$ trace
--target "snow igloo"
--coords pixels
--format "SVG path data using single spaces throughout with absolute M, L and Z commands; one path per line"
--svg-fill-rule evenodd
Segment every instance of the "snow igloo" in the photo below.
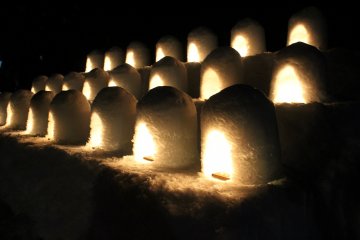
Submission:
M 195 106 L 190 96 L 183 92 L 173 87 L 166 86 L 155 88 L 149 91 L 137 104 L 137 116 L 135 130 L 133 151 L 135 160 L 145 164 L 150 164 L 154 166 L 172 169 L 179 169 L 190 168 L 198 165 L 198 158 L 199 160 L 197 145 L 198 147 L 197 134 L 197 115 Z
M 26 130 L 27 133 L 33 135 L 44 136 L 47 134 L 48 122 L 48 118 L 49 114 L 50 104 L 55 95 L 55 92 L 47 91 L 40 91 L 33 96 L 31 100 L 30 105 Z
M 302 42 L 316 47 L 321 50 L 325 50 L 327 46 L 327 39 L 326 22 L 324 17 L 318 9 L 314 7 L 305 8 L 305 9 L 293 15 L 290 19 L 288 25 L 288 35 L 287 46 L 297 42 Z
M 73 90 L 75 90 L 82 91 L 85 79 L 85 74 L 76 72 L 71 72 L 64 76 L 62 91 Z
M 238 83 L 241 83 L 242 79 L 242 63 L 240 55 L 236 50 L 230 47 L 222 47 L 216 49 L 208 55 L 202 64 L 201 69 L 200 96 L 201 99 L 207 99 L 225 88 Z
M 0 126 L 2 126 L 6 124 L 7 112 L 7 108 L 11 95 L 11 93 L 9 92 L 2 92 L 4 93 L 0 93 Z
M 212 179 L 217 179 L 247 185 L 265 184 L 278 178 L 281 172 L 280 157 L 280 150 L 277 124 L 274 106 L 272 102 L 266 98 L 264 94 L 250 86 L 237 84 L 227 88 L 209 98 L 205 103 L 202 109 L 201 116 L 201 162 L 202 172 L 205 177 Z
M 103 69 L 104 65 L 104 55 L 101 51 L 97 50 L 95 50 L 93 51 L 87 55 L 86 65 L 85 72 L 89 72 L 93 70 L 94 69 L 99 68 Z
M 136 115 L 136 105 L 137 101 L 135 97 L 124 89 L 119 87 L 109 87 L 101 90 L 93 102 L 91 111 L 90 136 L 88 143 L 89 146 L 109 151 L 120 151 L 126 154 L 130 154 L 132 151 L 132 139 L 134 134 L 134 130 Z
M 64 76 L 60 74 L 55 74 L 51 76 L 50 76 L 46 82 L 45 90 L 47 91 L 51 91 L 57 94 L 62 91 L 63 83 Z
M 82 93 L 76 90 L 70 90 L 61 92 L 55 96 L 50 105 L 49 121 L 48 126 L 48 133 L 47 137 L 52 140 L 56 143 L 60 144 L 73 145 L 85 145 L 87 141 L 89 136 L 90 126 L 90 104 Z
M 298 42 L 287 47 L 276 53 L 275 58 L 275 63 L 272 80 L 270 93 L 270 97 L 274 103 L 298 103 L 321 102 L 326 101 L 325 85 L 326 73 L 326 64 L 325 59 L 321 52 L 316 48 L 301 42 Z
M 123 50 L 118 47 L 112 47 L 105 53 L 104 66 L 104 70 L 106 71 L 110 71 L 114 69 L 125 62 L 125 56 Z
M 12 94 L 9 101 L 7 108 L 7 113 L 6 126 L 14 130 L 25 130 L 26 128 L 31 98 L 32 98 L 33 94 L 31 91 L 27 90 L 18 90 Z
M 257 22 L 251 19 L 247 18 L 241 21 L 240 21 L 232 28 L 231 33 L 231 47 L 238 51 L 242 58 L 243 57 L 250 56 L 262 53 L 266 51 L 266 46 L 265 35 L 263 27 Z
M 115 87 L 115 86 L 124 88 L 126 90 L 130 93 L 134 95 L 137 99 L 140 99 L 142 95 L 142 81 L 140 73 L 133 67 L 130 65 L 125 63 L 121 65 L 109 72 L 110 78 L 108 86 L 111 87 Z
M 150 65 L 150 56 L 149 51 L 145 45 L 143 43 L 134 41 L 136 42 L 132 42 L 128 45 L 126 54 L 126 58 L 125 62 L 130 65 L 136 68 L 144 67 Z
M 208 29 L 204 27 L 199 27 L 190 32 L 187 39 L 188 43 L 187 48 L 187 61 L 190 62 L 202 62 L 213 50 L 217 48 L 218 44 L 217 36 L 214 34 Z
M 45 90 L 45 86 L 48 79 L 48 77 L 43 75 L 37 77 L 33 80 L 32 85 L 31 92 L 35 94 L 36 93 L 42 90 Z
M 156 62 L 167 56 L 173 57 L 174 58 L 180 61 L 182 61 L 184 57 L 183 56 L 183 48 L 181 43 L 179 40 L 172 36 L 167 36 L 163 37 L 157 42 L 156 47 Z
M 150 90 L 159 86 L 171 86 L 183 91 L 187 92 L 188 88 L 187 79 L 187 74 L 186 69 L 184 64 L 178 60 L 172 57 L 167 56 L 163 58 L 152 66 L 150 74 L 149 87 Z
M 90 101 L 94 100 L 99 91 L 108 86 L 109 80 L 109 74 L 105 71 L 99 68 L 94 69 L 85 75 L 85 80 L 83 86 L 82 92 L 86 98 Z

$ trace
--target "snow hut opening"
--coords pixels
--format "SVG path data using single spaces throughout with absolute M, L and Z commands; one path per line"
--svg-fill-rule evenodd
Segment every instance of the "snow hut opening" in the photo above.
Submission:
M 89 147 L 98 148 L 109 151 L 121 151 L 125 154 L 130 154 L 132 150 L 132 140 L 134 133 L 134 128 L 136 116 L 136 105 L 137 101 L 135 97 L 124 89 L 119 87 L 109 87 L 101 90 L 93 102 L 91 111 L 92 111 L 90 127 L 90 137 L 88 143 Z
M 104 54 L 101 52 L 97 50 L 95 50 L 93 51 L 87 55 L 86 65 L 85 72 L 89 72 L 93 70 L 94 69 L 99 68 L 103 69 L 104 65 Z
M 2 126 L 6 124 L 7 114 L 7 107 L 9 103 L 11 95 L 11 93 L 9 92 L 2 92 L 4 93 L 0 93 L 0 126 Z
M 247 85 L 242 85 L 238 84 L 227 88 L 209 98 L 204 105 L 201 114 L 201 160 L 202 172 L 206 178 L 224 180 L 245 185 L 249 185 L 264 184 L 278 178 L 281 171 L 280 158 L 280 150 L 275 112 L 273 103 L 265 97 L 263 93 Z
M 85 79 L 85 75 L 82 73 L 75 72 L 71 72 L 64 76 L 62 91 L 73 90 L 75 90 L 82 91 Z
M 167 36 L 163 37 L 157 42 L 156 47 L 156 62 L 167 56 L 169 56 L 179 60 L 180 61 L 182 61 L 184 57 L 183 56 L 183 49 L 182 45 L 179 40 L 172 36 Z
M 33 80 L 32 85 L 31 92 L 35 93 L 34 94 L 42 90 L 45 90 L 46 81 L 48 80 L 48 77 L 43 75 L 41 75 L 37 77 Z
M 243 57 L 250 56 L 262 53 L 266 51 L 265 33 L 263 27 L 257 22 L 251 19 L 247 18 L 239 22 L 232 28 L 231 33 L 231 47 L 238 51 L 242 58 Z
M 85 75 L 85 79 L 83 87 L 82 92 L 84 95 L 89 101 L 93 101 L 100 90 L 108 86 L 109 80 L 109 74 L 105 71 L 99 68 L 96 68 L 90 72 Z
M 108 50 L 105 54 L 104 65 L 104 70 L 106 71 L 110 71 L 114 69 L 125 62 L 125 58 L 123 50 L 118 47 L 112 47 L 112 48 Z
M 242 61 L 240 56 L 238 52 L 234 49 L 230 47 L 222 47 L 218 48 L 209 54 L 202 64 L 201 69 L 200 97 L 201 99 L 207 99 L 225 88 L 235 84 L 241 83 L 242 79 Z
M 54 75 L 50 76 L 46 82 L 46 85 L 45 90 L 47 91 L 51 91 L 55 93 L 55 95 L 62 91 L 64 76 L 60 74 L 52 74 Z
M 187 50 L 187 61 L 190 62 L 202 62 L 216 47 L 217 49 L 218 42 L 217 37 L 213 32 L 208 29 L 203 27 L 199 27 L 190 32 L 187 39 L 188 43 Z
M 139 42 L 132 42 L 128 45 L 126 53 L 126 58 L 125 62 L 130 65 L 136 68 L 139 68 L 144 67 L 150 65 L 150 58 L 149 51 L 145 45 L 143 43 Z
M 110 80 L 108 86 L 111 87 L 118 86 L 116 87 L 121 87 L 128 91 L 128 92 L 132 94 L 138 99 L 140 99 L 142 95 L 142 81 L 140 73 L 133 67 L 130 65 L 125 63 L 121 65 L 109 72 L 110 78 Z
M 175 169 L 180 169 L 193 167 L 198 165 L 197 128 L 197 115 L 195 106 L 190 96 L 183 92 L 173 87 L 166 86 L 164 87 L 158 87 L 151 90 L 137 103 L 137 116 L 135 129 L 133 153 L 136 160 L 143 163 L 148 163 L 154 166 Z
M 61 92 L 55 96 L 51 103 L 50 108 L 48 129 L 48 133 L 47 137 L 52 140 L 56 143 L 60 144 L 75 145 L 85 145 L 87 141 L 89 136 L 90 126 L 90 106 L 87 100 L 84 95 L 80 92 L 76 90 L 70 90 Z
M 8 127 L 14 130 L 25 130 L 26 128 L 27 122 L 30 103 L 33 94 L 31 91 L 27 90 L 18 90 L 11 95 L 7 108 L 7 112 L 6 127 Z

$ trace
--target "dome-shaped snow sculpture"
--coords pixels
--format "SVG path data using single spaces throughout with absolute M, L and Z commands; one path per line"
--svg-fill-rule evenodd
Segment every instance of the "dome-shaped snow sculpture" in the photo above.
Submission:
M 177 59 L 181 61 L 183 60 L 183 49 L 182 45 L 179 40 L 172 36 L 167 36 L 163 37 L 157 42 L 156 47 L 156 62 L 167 56 L 169 56 Z
M 288 35 L 287 46 L 297 42 L 302 42 L 316 47 L 322 50 L 326 49 L 327 43 L 327 38 L 326 23 L 324 18 L 321 12 L 317 8 L 313 7 L 309 7 L 304 9 L 301 11 L 293 15 L 290 19 L 288 25 Z
M 188 34 L 187 53 L 187 61 L 190 62 L 202 62 L 213 50 L 217 48 L 218 43 L 217 38 L 217 36 L 212 33 L 209 29 L 202 27 L 195 29 Z
M 97 68 L 90 72 L 85 75 L 85 79 L 83 87 L 82 92 L 86 98 L 90 101 L 93 101 L 99 91 L 108 86 L 109 80 L 109 74 L 105 71 L 101 69 Z
M 99 68 L 103 69 L 104 63 L 104 54 L 101 52 L 97 50 L 95 50 L 93 51 L 87 55 L 86 66 L 85 72 L 89 72 L 93 70 L 94 69 Z
M 231 33 L 231 47 L 238 51 L 242 58 L 243 57 L 250 56 L 262 53 L 266 51 L 265 33 L 263 27 L 257 22 L 251 19 L 247 18 L 239 22 L 232 28 Z
M 250 86 L 237 84 L 223 90 L 209 99 L 202 108 L 201 117 L 201 156 L 202 172 L 206 177 L 232 181 L 238 183 L 247 185 L 262 184 L 269 182 L 278 178 L 281 172 L 280 157 L 280 150 L 276 117 L 273 103 L 266 98 L 264 94 Z
M 127 64 L 122 64 L 110 72 L 109 71 L 110 76 L 109 87 L 113 87 L 116 86 L 121 87 L 128 91 L 128 92 L 132 94 L 138 99 L 140 99 L 142 95 L 142 82 L 140 73 L 133 67 L 131 65 Z
M 186 69 L 184 64 L 178 60 L 172 57 L 168 57 L 168 56 L 163 58 L 152 66 L 150 74 L 149 89 L 152 89 L 159 86 L 171 86 L 176 88 L 185 92 L 188 90 L 187 75 Z
M 298 103 L 321 102 L 326 99 L 325 89 L 325 84 L 326 66 L 325 59 L 321 52 L 315 47 L 300 42 L 289 46 L 278 52 L 275 57 L 275 63 L 271 85 L 270 96 L 274 103 Z
M 63 83 L 64 76 L 60 74 L 55 74 L 51 76 L 47 79 L 45 90 L 48 91 L 52 91 L 56 94 L 62 91 Z
M 49 116 L 48 133 L 47 137 L 52 140 L 56 143 L 61 144 L 69 144 L 84 145 L 87 141 L 89 136 L 90 126 L 90 105 L 84 95 L 80 92 L 76 90 L 69 90 L 67 91 L 63 91 L 56 95 L 51 103 Z
M 117 67 L 125 62 L 125 58 L 123 50 L 118 47 L 112 47 L 112 48 L 108 50 L 105 54 L 104 65 L 104 70 L 106 71 L 110 71 Z
M 131 153 L 132 149 L 132 139 L 134 134 L 134 130 L 136 115 L 136 105 L 137 101 L 133 95 L 129 93 L 124 89 L 119 87 L 109 87 L 101 90 L 95 99 L 92 105 L 92 110 L 90 128 L 90 137 L 88 142 L 88 146 L 95 147 L 109 151 L 121 151 L 127 154 Z
M 4 93 L 0 93 L 0 126 L 2 126 L 6 124 L 7 112 L 7 108 L 11 95 L 11 93 L 9 92 L 2 92 Z
M 167 168 L 178 169 L 192 167 L 198 164 L 197 135 L 197 116 L 196 109 L 191 97 L 177 89 L 172 87 L 164 86 L 166 87 L 158 87 L 151 90 L 137 103 L 137 116 L 135 128 L 134 143 L 133 149 L 135 160 L 145 163 L 149 163 L 154 166 Z
M 27 90 L 18 90 L 11 95 L 7 108 L 7 113 L 6 126 L 12 129 L 17 130 L 25 130 L 27 122 L 30 103 L 33 94 L 31 91 Z
M 37 77 L 33 80 L 32 85 L 31 92 L 35 93 L 34 94 L 42 90 L 45 90 L 46 80 L 47 82 L 48 78 L 47 76 L 42 75 Z
M 76 72 L 71 72 L 64 76 L 62 91 L 73 90 L 75 90 L 82 91 L 85 79 L 85 74 Z
M 138 68 L 150 65 L 150 59 L 149 52 L 145 45 L 143 43 L 137 42 L 132 42 L 128 45 L 126 55 L 126 63 L 136 68 Z
M 230 47 L 222 47 L 218 48 L 209 54 L 202 64 L 201 69 L 200 98 L 207 99 L 213 95 L 226 88 L 232 85 L 236 84 L 241 83 L 242 79 L 242 65 L 241 58 L 238 52 L 234 49 Z
M 50 106 L 50 104 L 55 95 L 55 92 L 47 91 L 40 91 L 33 96 L 30 103 L 30 107 L 29 111 L 26 131 L 28 134 L 35 135 L 44 136 L 47 134 L 48 122 L 48 118 Z

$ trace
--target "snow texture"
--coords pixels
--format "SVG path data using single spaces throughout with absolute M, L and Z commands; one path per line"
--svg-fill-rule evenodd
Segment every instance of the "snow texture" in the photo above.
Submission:
M 149 86 L 149 80 L 150 76 L 151 66 L 145 66 L 147 67 L 138 68 L 137 70 L 141 76 L 142 84 L 141 83 L 141 88 L 142 96 L 143 96 L 148 92 Z
M 66 75 L 65 76 L 63 82 L 63 91 L 70 90 L 75 90 L 82 91 L 85 79 L 85 74 L 76 72 L 71 72 Z
M 99 148 L 109 151 L 119 151 L 125 154 L 130 154 L 132 151 L 132 140 L 134 133 L 134 128 L 136 116 L 136 105 L 137 101 L 135 97 L 124 89 L 119 87 L 109 87 L 101 90 L 93 102 L 91 111 L 92 111 L 90 139 L 89 141 L 90 145 L 95 142 L 98 143 Z M 94 122 L 94 115 L 99 118 L 100 122 Z
M 84 95 L 80 92 L 76 90 L 71 90 L 67 91 L 61 92 L 52 100 L 50 107 L 50 111 L 52 115 L 54 123 L 54 133 L 47 133 L 53 137 L 54 142 L 59 144 L 63 144 L 70 145 L 74 144 L 78 145 L 85 144 L 88 139 L 89 135 L 90 121 L 90 106 Z
M 184 63 L 187 71 L 188 86 L 188 90 L 189 94 L 192 98 L 199 98 L 200 96 L 200 77 L 201 67 L 201 63 L 193 62 L 186 62 L 188 63 Z
M 12 93 L 8 92 L 3 92 L 1 93 L 0 94 L 0 126 L 2 126 L 6 124 L 7 114 L 7 107 Z
M 88 72 L 92 71 L 94 69 L 98 68 L 103 69 L 104 65 L 104 54 L 100 51 L 98 50 L 94 50 L 88 54 L 87 57 L 86 66 L 86 70 L 84 71 Z
M 218 44 L 218 40 L 216 35 L 210 30 L 204 27 L 200 27 L 193 30 L 188 34 L 187 42 L 187 61 L 190 62 L 202 62 L 213 50 L 217 48 Z
M 157 42 L 156 47 L 156 62 L 160 60 L 164 57 L 169 56 L 174 58 L 180 61 L 184 61 L 183 47 L 180 41 L 174 37 L 172 36 L 164 36 Z
M 129 44 L 127 48 L 126 57 L 126 63 L 133 66 L 133 67 L 138 68 L 144 67 L 150 65 L 150 56 L 149 51 L 145 45 L 143 43 L 134 41 Z
M 133 95 L 139 100 L 142 96 L 142 81 L 140 73 L 133 67 L 131 65 L 127 64 L 123 64 L 109 72 L 110 78 L 109 85 L 110 87 L 115 86 L 122 87 Z
M 7 114 L 6 127 L 7 127 L 14 130 L 25 130 L 26 128 L 27 121 L 30 103 L 33 94 L 31 91 L 27 90 L 18 90 L 11 95 L 7 110 Z
M 325 50 L 327 47 L 327 30 L 326 23 L 325 19 L 323 15 L 317 8 L 313 7 L 309 7 L 302 10 L 295 14 L 289 19 L 288 28 L 288 45 L 291 44 L 290 40 L 292 31 L 295 27 L 302 26 L 303 29 L 298 30 L 303 32 L 308 35 L 308 40 L 306 43 L 316 47 L 321 50 Z M 297 33 L 300 34 L 302 33 Z
M 83 87 L 82 91 L 84 95 L 89 101 L 93 101 L 98 93 L 99 91 L 108 86 L 109 80 L 109 74 L 105 71 L 99 68 L 95 68 L 97 69 L 94 69 L 90 72 L 85 75 L 84 87 Z
M 240 21 L 232 28 L 231 33 L 231 47 L 237 50 L 242 57 L 251 56 L 262 53 L 266 51 L 266 46 L 265 33 L 263 27 L 256 21 L 252 19 L 247 18 L 241 21 Z
M 46 85 L 45 90 L 47 91 L 51 91 L 55 93 L 55 95 L 62 91 L 63 83 L 64 76 L 60 74 L 53 74 L 55 75 L 51 75 L 46 82 Z
M 209 54 L 204 61 L 201 66 L 201 72 L 200 95 L 201 98 L 206 99 L 224 89 L 235 84 L 242 83 L 243 79 L 242 73 L 243 74 L 241 57 L 237 51 L 230 47 L 222 47 L 218 48 Z
M 188 87 L 187 74 L 186 69 L 184 64 L 178 60 L 172 57 L 167 56 L 163 58 L 152 66 L 150 74 L 149 89 L 151 89 L 160 86 L 169 86 L 174 87 L 184 92 L 188 92 Z
M 202 167 L 204 171 L 204 160 L 207 138 L 210 133 L 215 130 L 221 132 L 226 138 L 230 145 L 233 174 L 232 180 L 237 183 L 246 185 L 263 184 L 274 180 L 281 177 L 280 148 L 277 125 L 274 106 L 272 102 L 265 97 L 263 93 L 247 85 L 235 85 L 223 90 L 206 101 L 201 113 L 201 137 L 202 151 L 201 155 Z M 215 159 L 215 161 L 221 161 L 224 159 Z
M 114 69 L 125 62 L 125 55 L 123 50 L 118 47 L 112 47 L 105 53 L 104 68 L 105 71 L 110 71 Z
M 41 75 L 37 77 L 33 80 L 32 84 L 32 88 L 31 90 L 34 94 L 42 90 L 45 90 L 46 81 L 48 80 L 48 77 L 43 75 Z
M 45 136 L 47 133 L 48 123 L 48 119 L 50 107 L 50 104 L 55 95 L 55 93 L 51 91 L 40 91 L 33 96 L 30 103 L 30 108 L 31 114 L 29 114 L 27 125 L 27 130 L 26 128 L 28 134 L 40 136 Z M 29 118 L 31 117 L 32 119 Z
M 137 116 L 134 139 L 134 153 L 136 158 L 136 149 L 142 150 L 142 146 L 138 146 L 141 142 L 142 132 L 139 132 L 139 126 L 145 124 L 155 144 L 155 153 L 152 157 L 154 161 L 150 164 L 159 167 L 172 169 L 195 168 L 199 165 L 199 158 L 197 146 L 197 115 L 195 106 L 190 96 L 175 88 L 166 86 L 167 87 L 158 87 L 151 90 L 137 103 Z

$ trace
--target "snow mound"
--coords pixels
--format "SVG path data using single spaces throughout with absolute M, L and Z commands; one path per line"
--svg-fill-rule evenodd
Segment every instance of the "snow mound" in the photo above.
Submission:
M 25 130 L 27 122 L 30 103 L 33 94 L 31 91 L 27 90 L 18 90 L 11 95 L 9 103 L 7 107 L 7 114 L 6 127 L 7 127 L 14 130 Z
M 209 54 L 215 49 L 217 48 L 218 44 L 218 40 L 216 35 L 210 30 L 204 27 L 200 27 L 193 30 L 188 34 L 187 43 L 187 61 L 190 62 L 202 62 L 207 56 Z
M 105 71 L 99 68 L 94 69 L 85 75 L 85 79 L 84 84 L 82 91 L 84 95 L 89 101 L 93 101 L 100 90 L 108 86 L 109 80 L 109 74 Z
M 85 72 L 89 72 L 93 70 L 94 69 L 99 68 L 103 69 L 104 65 L 104 55 L 101 51 L 97 50 L 94 50 L 87 55 L 86 66 Z
M 130 65 L 136 68 L 144 67 L 150 65 L 150 56 L 149 51 L 145 45 L 143 43 L 134 41 L 136 42 L 132 42 L 128 45 L 126 54 L 126 58 L 125 62 Z
M 31 91 L 35 94 L 36 93 L 42 90 L 45 90 L 46 81 L 48 80 L 48 77 L 43 75 L 41 75 L 37 77 L 33 80 L 32 85 Z
M 64 76 L 60 74 L 55 74 L 51 76 L 47 79 L 45 90 L 48 91 L 52 91 L 56 94 L 55 95 L 62 91 L 63 83 Z
M 163 36 L 156 44 L 156 62 L 167 56 L 169 56 L 179 60 L 180 61 L 184 60 L 183 51 L 183 47 L 180 41 L 174 37 L 172 36 Z
M 123 88 L 132 94 L 138 99 L 140 99 L 142 95 L 142 81 L 140 73 L 133 67 L 131 65 L 127 64 L 123 64 L 110 71 L 109 74 L 110 76 L 109 87 L 117 86 Z
M 125 55 L 123 50 L 118 47 L 112 47 L 105 53 L 104 66 L 104 70 L 106 71 L 110 71 L 117 67 L 125 62 Z
M 63 82 L 63 86 L 62 90 L 64 91 L 71 90 L 75 90 L 82 91 L 85 79 L 85 75 L 82 73 L 75 72 L 71 72 L 66 75 L 65 76 Z
M 13 93 L 7 92 L 2 92 L 4 93 L 0 93 L 0 126 L 2 126 L 6 124 L 7 114 L 7 107 L 10 100 L 11 94 Z

